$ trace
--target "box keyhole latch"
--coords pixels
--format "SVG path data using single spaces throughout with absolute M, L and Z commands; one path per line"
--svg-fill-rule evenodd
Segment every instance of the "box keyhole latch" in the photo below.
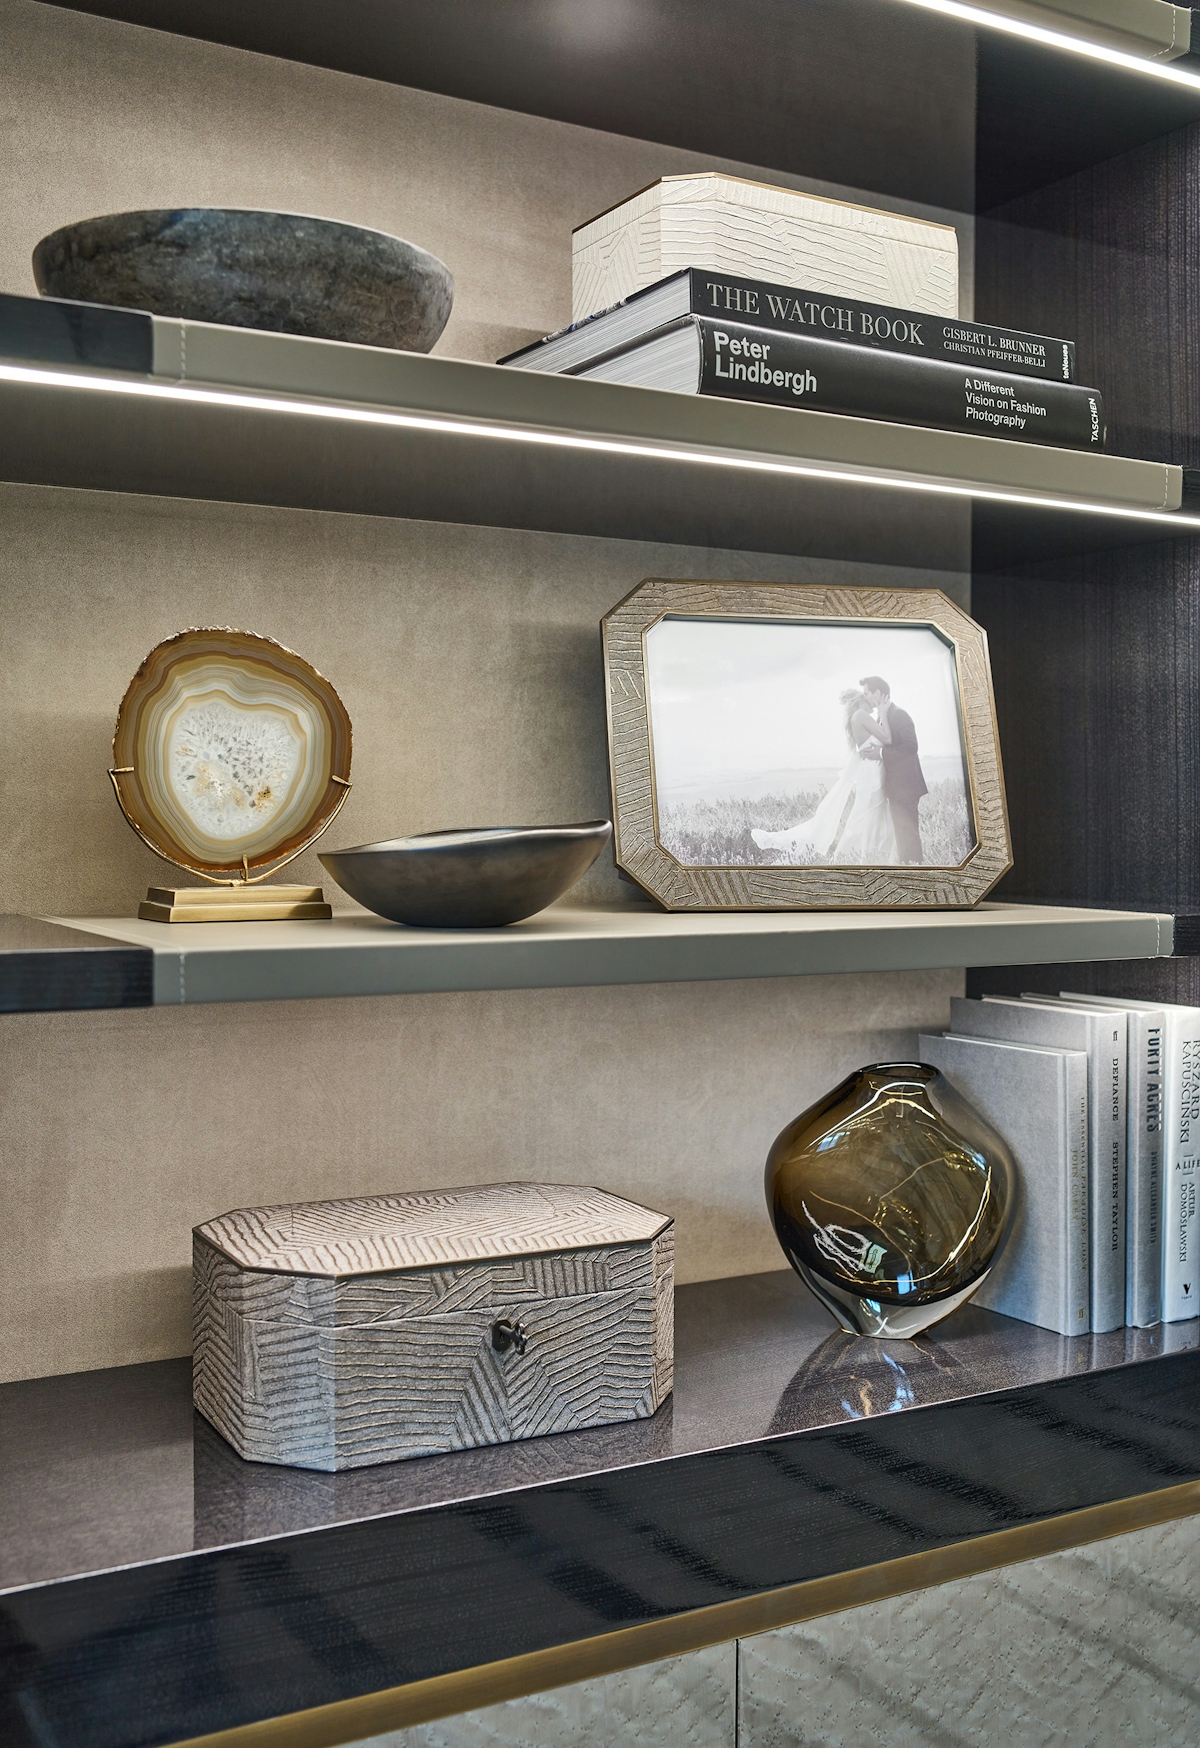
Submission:
M 519 1321 L 503 1319 L 493 1323 L 491 1330 L 492 1345 L 495 1351 L 502 1353 L 513 1347 L 519 1355 L 524 1355 L 527 1348 L 528 1336 L 524 1325 Z

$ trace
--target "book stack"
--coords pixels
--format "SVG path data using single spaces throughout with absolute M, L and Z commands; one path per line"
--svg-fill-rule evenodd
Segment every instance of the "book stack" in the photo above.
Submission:
M 949 1033 L 920 1037 L 920 1058 L 941 1071 L 1010 1143 L 1018 1166 L 1018 1202 L 1011 1236 L 975 1298 L 980 1305 L 1069 1336 L 1189 1320 L 1200 1312 L 1196 1210 L 1200 1131 L 1200 1008 L 1064 993 L 1057 997 L 954 999 Z
M 665 179 L 575 232 L 575 319 L 571 326 L 498 361 L 505 366 L 652 388 L 793 406 L 1056 446 L 1102 451 L 1106 424 L 1101 396 L 1074 382 L 1074 345 L 1069 341 L 960 320 L 957 314 L 957 241 L 953 228 L 714 175 Z

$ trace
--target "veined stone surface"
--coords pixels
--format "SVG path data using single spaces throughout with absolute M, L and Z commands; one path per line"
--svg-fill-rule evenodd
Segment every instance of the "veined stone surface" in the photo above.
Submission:
M 1193 1748 L 1200 1739 L 1200 1611 L 1196 1603 L 1200 1550 L 1200 1518 L 1191 1517 L 746 1639 L 740 1645 L 739 1748 L 953 1748 Z
M 711 172 L 667 177 L 578 228 L 573 235 L 573 321 L 579 321 L 686 267 L 708 269 L 811 291 L 880 303 L 937 316 L 958 317 L 958 244 L 954 227 Z
M 354 1748 L 659 1748 L 940 1748 L 1191 1748 L 1200 1740 L 1200 1618 L 1195 1606 L 1195 1575 L 1200 1555 L 1200 1518 L 1192 1517 L 870 1605 L 672 1659 L 370 1738 Z
M 735 1646 L 732 1642 L 372 1738 L 356 1748 L 735 1748 Z
M 186 631 L 156 647 L 141 665 L 122 702 L 113 745 L 113 764 L 125 817 L 164 856 L 182 866 L 217 872 L 240 871 L 243 855 L 251 867 L 265 865 L 310 841 L 344 797 L 350 768 L 351 730 L 349 719 L 333 687 L 306 662 L 270 639 L 228 629 Z
M 236 1211 L 198 1227 L 193 1237 L 194 1397 L 198 1409 L 247 1459 L 330 1471 L 650 1416 L 670 1392 L 673 1376 L 673 1228 L 668 1218 L 598 1190 L 553 1185 L 509 1184 L 409 1195 Z

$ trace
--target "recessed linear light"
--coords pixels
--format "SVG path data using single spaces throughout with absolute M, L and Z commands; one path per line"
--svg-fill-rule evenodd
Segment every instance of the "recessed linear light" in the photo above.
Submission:
M 1130 507 L 1013 490 L 981 483 L 959 482 L 808 461 L 783 459 L 578 433 L 571 433 L 428 414 L 188 385 L 76 373 L 0 363 L 0 381 L 282 414 L 327 420 L 522 443 L 874 487 L 1100 515 L 1167 525 L 1174 529 L 1200 529 L 1200 515 Z
M 1189 89 L 1200 92 L 1200 75 L 1177 67 L 1171 63 L 1149 58 L 1092 42 L 1070 34 L 954 0 L 907 0 L 907 3 L 979 26 L 988 28 Z

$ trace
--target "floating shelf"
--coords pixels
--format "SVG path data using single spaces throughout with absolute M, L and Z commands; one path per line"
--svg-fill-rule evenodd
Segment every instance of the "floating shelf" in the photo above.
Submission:
M 12 360 L 0 363 L 0 477 L 15 481 L 771 551 L 789 551 L 961 571 L 969 506 L 984 506 L 997 543 L 1051 553 L 1200 533 L 1200 517 L 1180 511 L 1184 478 L 1179 466 L 852 417 L 580 380 L 463 361 L 154 317 L 152 321 L 154 376 Z
M 147 949 L 80 930 L 17 915 L 0 915 L 0 1013 L 152 1006 L 154 957 Z
M 502 929 L 459 931 L 409 929 L 363 913 L 337 914 L 332 921 L 172 925 L 128 919 L 52 919 L 56 924 L 151 954 L 153 1005 L 493 989 L 567 987 L 1166 957 L 1173 952 L 1173 917 L 1163 914 L 985 902 L 971 911 L 686 913 L 667 914 L 631 905 L 611 908 L 556 905 L 528 921 Z
M 0 1537 L 0 1626 L 13 1650 L 0 1667 L 0 1714 L 10 1748 L 137 1748 L 375 1695 L 360 1707 L 309 1716 L 276 1739 L 330 1744 L 732 1637 L 1195 1511 L 1200 1459 L 1200 1326 L 1193 1322 L 1069 1339 L 968 1305 L 916 1345 L 851 1340 L 788 1271 L 686 1286 L 677 1293 L 675 1394 L 652 1419 L 329 1475 L 242 1461 L 191 1408 L 191 1363 L 182 1359 L 0 1386 L 0 1485 L 6 1506 Z

